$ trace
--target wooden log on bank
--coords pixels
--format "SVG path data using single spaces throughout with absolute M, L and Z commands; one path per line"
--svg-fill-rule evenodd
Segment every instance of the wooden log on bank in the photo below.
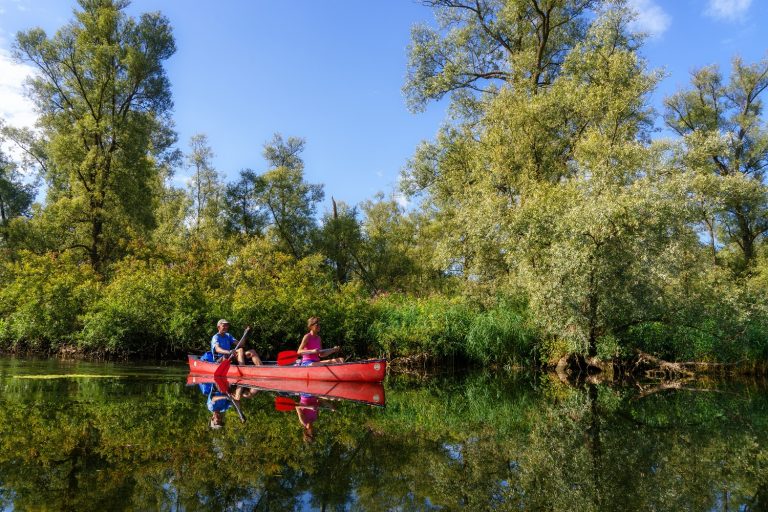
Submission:
M 634 357 L 630 359 L 617 359 L 606 361 L 573 353 L 561 358 L 555 366 L 555 371 L 561 380 L 585 379 L 597 376 L 601 380 L 612 380 L 625 378 L 632 379 L 645 379 L 669 381 L 675 381 L 692 378 L 698 375 L 717 375 L 721 376 L 742 374 L 747 375 L 765 375 L 768 370 L 768 366 L 763 363 L 716 363 L 691 361 L 685 362 L 670 362 L 637 349 Z

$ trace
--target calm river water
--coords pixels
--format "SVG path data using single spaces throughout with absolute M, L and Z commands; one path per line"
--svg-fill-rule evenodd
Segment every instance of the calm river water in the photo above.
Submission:
M 766 510 L 768 506 L 768 389 L 759 383 L 685 382 L 668 389 L 649 383 L 643 386 L 566 385 L 551 375 L 468 375 L 425 378 L 390 375 L 372 405 L 342 399 L 342 390 L 328 390 L 325 398 L 254 388 L 222 389 L 240 397 L 237 407 L 213 384 L 188 383 L 186 363 L 160 365 L 38 361 L 0 358 L 0 510 L 127 510 L 210 511 L 233 510 L 344 510 L 381 511 L 442 510 L 663 511 Z M 212 408 L 224 408 L 221 428 L 211 428 Z

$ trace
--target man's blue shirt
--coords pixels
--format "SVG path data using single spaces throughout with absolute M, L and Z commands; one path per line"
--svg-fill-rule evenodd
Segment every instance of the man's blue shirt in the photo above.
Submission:
M 225 350 L 231 350 L 237 343 L 237 341 L 229 332 L 221 334 L 218 333 L 213 336 L 211 340 L 211 350 L 217 357 L 219 353 L 215 350 L 217 345 Z
M 226 396 L 224 393 L 216 392 L 211 394 L 208 398 L 207 403 L 207 407 L 209 411 L 214 412 L 223 412 L 230 408 L 232 402 L 228 399 L 213 400 L 213 398 L 222 397 Z

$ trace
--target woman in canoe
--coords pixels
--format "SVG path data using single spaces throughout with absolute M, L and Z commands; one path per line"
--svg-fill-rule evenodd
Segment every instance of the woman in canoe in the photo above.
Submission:
M 337 358 L 321 360 L 321 358 L 340 351 L 338 346 L 328 349 L 322 349 L 322 342 L 319 335 L 320 325 L 319 318 L 314 316 L 309 318 L 307 323 L 309 331 L 303 338 L 296 353 L 303 358 L 296 365 L 307 366 L 311 366 L 344 362 L 344 358 Z

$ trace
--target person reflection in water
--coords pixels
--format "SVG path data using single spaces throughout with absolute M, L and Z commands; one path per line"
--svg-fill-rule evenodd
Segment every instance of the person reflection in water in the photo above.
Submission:
M 301 394 L 299 403 L 296 407 L 298 417 L 303 429 L 303 439 L 305 443 L 310 443 L 314 442 L 315 434 L 314 424 L 318 417 L 319 401 L 316 396 L 307 394 Z
M 203 392 L 207 394 L 207 408 L 212 414 L 209 423 L 210 428 L 215 429 L 219 429 L 223 427 L 224 413 L 234 405 L 238 407 L 241 399 L 250 397 L 256 394 L 256 390 L 239 386 L 230 386 L 234 389 L 227 389 L 227 391 L 222 391 L 213 384 L 209 383 L 200 385 Z

